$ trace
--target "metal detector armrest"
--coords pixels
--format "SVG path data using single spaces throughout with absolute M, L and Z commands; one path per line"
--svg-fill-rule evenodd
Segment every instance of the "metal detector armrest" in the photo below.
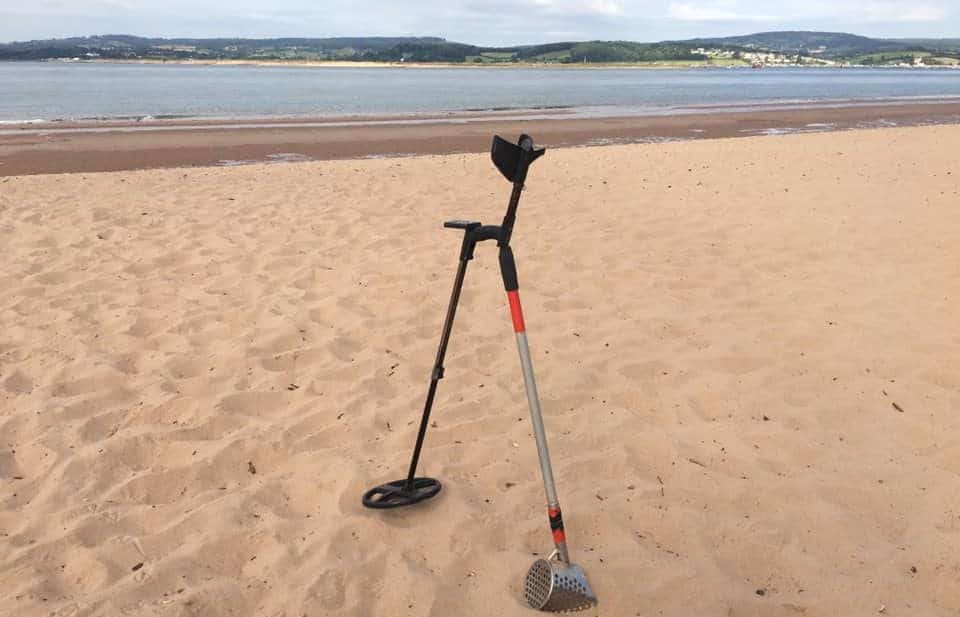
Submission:
M 443 223 L 444 228 L 461 229 L 469 232 L 481 226 L 482 222 L 462 220 L 451 220 Z
M 501 236 L 501 226 L 482 225 L 480 222 L 463 220 L 453 220 L 444 222 L 444 228 L 461 229 L 464 231 L 460 260 L 469 260 L 473 258 L 474 249 L 477 243 L 487 240 L 499 240 Z

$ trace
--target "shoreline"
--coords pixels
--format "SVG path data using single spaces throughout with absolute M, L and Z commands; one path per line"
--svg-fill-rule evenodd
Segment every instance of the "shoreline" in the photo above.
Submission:
M 679 70 L 702 69 L 716 70 L 737 69 L 757 70 L 749 63 L 735 64 L 675 60 L 644 62 L 537 63 L 533 62 L 448 63 L 440 62 L 391 62 L 324 60 L 236 59 L 224 60 L 220 59 L 170 60 L 147 58 L 133 59 L 52 59 L 13 61 L 7 62 L 33 62 L 75 64 L 171 65 L 276 67 L 299 68 L 372 68 L 417 69 L 524 69 L 568 70 L 573 69 L 607 70 L 611 69 L 662 70 L 675 69 Z M 763 70 L 776 69 L 871 69 L 908 70 L 960 70 L 960 65 L 908 66 L 888 65 L 840 64 L 775 64 L 763 66 Z
M 383 116 L 353 121 L 320 118 L 311 122 L 229 121 L 200 124 L 196 121 L 162 121 L 145 130 L 137 122 L 75 123 L 58 128 L 25 126 L 18 130 L 0 131 L 0 176 L 111 171 L 157 168 L 225 166 L 296 161 L 377 158 L 487 151 L 492 133 L 515 135 L 526 131 L 550 148 L 691 140 L 938 124 L 960 124 L 960 101 L 941 102 L 756 109 L 718 113 L 712 110 L 668 115 L 643 115 L 612 117 L 565 117 L 562 110 L 544 110 L 539 113 L 510 112 L 506 115 L 484 113 L 455 117 L 431 115 L 418 118 Z
M 319 115 L 310 114 L 229 116 L 153 115 L 107 116 L 71 118 L 38 118 L 18 120 L 0 120 L 0 136 L 17 134 L 44 133 L 174 130 L 180 128 L 196 129 L 281 127 L 306 128 L 317 126 L 336 126 L 443 122 L 458 123 L 487 119 L 517 120 L 528 119 L 562 119 L 577 120 L 612 118 L 681 116 L 702 113 L 722 114 L 744 112 L 788 111 L 841 108 L 863 108 L 896 105 L 936 105 L 960 103 L 960 95 L 935 95 L 931 96 L 880 97 L 867 99 L 811 99 L 746 101 L 717 104 L 699 103 L 671 106 L 595 106 L 551 105 L 528 107 L 499 107 L 426 111 L 329 114 Z
M 184 128 L 198 129 L 222 127 L 254 128 L 262 126 L 278 126 L 333 125 L 348 123 L 362 124 L 416 122 L 454 122 L 482 118 L 522 118 L 573 113 L 576 108 L 560 106 L 530 108 L 471 109 L 457 111 L 415 112 L 391 114 L 361 114 L 246 116 L 219 116 L 209 117 L 180 115 L 139 116 L 39 119 L 16 121 L 0 121 L 0 135 L 32 133 L 141 130 L 145 131 Z

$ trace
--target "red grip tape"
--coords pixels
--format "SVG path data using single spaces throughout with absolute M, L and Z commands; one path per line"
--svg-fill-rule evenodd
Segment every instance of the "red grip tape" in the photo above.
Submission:
M 507 292 L 514 329 L 516 333 L 525 332 L 525 325 L 518 290 L 515 290 Z

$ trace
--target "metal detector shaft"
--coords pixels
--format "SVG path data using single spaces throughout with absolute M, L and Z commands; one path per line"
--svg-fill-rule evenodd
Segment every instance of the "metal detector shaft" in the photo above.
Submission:
M 495 239 L 501 250 L 501 260 L 504 250 L 509 253 L 509 242 L 523 185 L 530 164 L 544 154 L 544 150 L 534 148 L 533 139 L 523 134 L 517 144 L 512 144 L 498 136 L 494 137 L 491 153 L 493 161 L 502 174 L 514 185 L 502 226 L 483 225 L 479 222 L 464 220 L 446 221 L 444 228 L 457 229 L 464 231 L 458 268 L 446 315 L 413 453 L 406 478 L 375 486 L 363 494 L 362 502 L 365 507 L 379 509 L 407 506 L 432 498 L 440 492 L 442 484 L 434 478 L 416 478 L 416 472 L 422 450 L 439 381 L 444 377 L 444 361 L 465 277 L 468 262 L 473 259 L 475 244 Z
M 444 227 L 463 229 L 465 233 L 461 250 L 460 261 L 445 321 L 415 446 L 405 486 L 409 490 L 413 489 L 417 465 L 429 423 L 429 419 L 438 383 L 443 377 L 443 363 L 450 337 L 468 262 L 472 259 L 474 244 L 491 236 L 481 233 L 485 230 L 496 231 L 498 245 L 509 250 L 509 243 L 516 216 L 516 212 L 529 166 L 537 158 L 543 154 L 542 150 L 535 150 L 533 140 L 524 134 L 520 139 L 519 148 L 509 145 L 518 158 L 510 163 L 511 169 L 500 168 L 502 172 L 513 182 L 513 188 L 505 217 L 500 228 L 488 227 L 474 235 L 474 231 L 480 227 L 479 223 L 463 221 L 449 221 Z M 499 138 L 495 138 L 494 145 L 495 149 Z
M 427 428 L 439 380 L 443 378 L 444 369 L 443 365 L 464 280 L 469 259 L 462 250 L 461 256 L 444 323 L 441 337 L 433 369 L 417 438 L 411 461 L 405 486 L 406 490 L 413 490 L 416 471 Z

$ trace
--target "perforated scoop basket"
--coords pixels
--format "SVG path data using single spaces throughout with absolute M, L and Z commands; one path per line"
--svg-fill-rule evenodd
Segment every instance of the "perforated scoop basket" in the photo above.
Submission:
M 556 552 L 548 558 L 537 560 L 529 569 L 524 582 L 524 595 L 527 602 L 533 609 L 557 612 L 573 611 L 586 609 L 596 604 L 596 598 L 581 568 L 574 564 L 568 564 L 555 558 Z

